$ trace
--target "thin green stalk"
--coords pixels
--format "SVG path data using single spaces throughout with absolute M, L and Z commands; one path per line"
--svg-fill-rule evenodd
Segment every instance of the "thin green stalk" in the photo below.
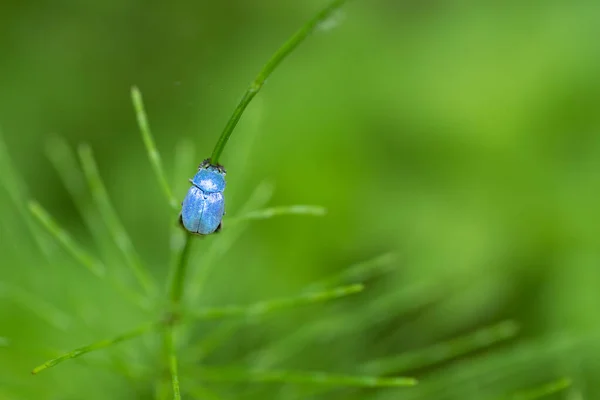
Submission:
M 131 96 L 136 114 L 138 124 L 149 158 L 151 164 L 158 181 L 163 190 L 169 204 L 172 208 L 177 210 L 179 208 L 177 201 L 173 195 L 172 191 L 163 168 L 161 158 L 156 146 L 154 139 L 151 133 L 147 116 L 143 102 L 142 94 L 138 88 L 134 86 L 131 89 Z
M 262 368 L 269 368 L 276 365 L 285 363 L 286 360 L 290 360 L 296 355 L 300 354 L 304 351 L 306 344 L 321 340 L 324 342 L 332 340 L 332 337 L 339 337 L 346 332 L 356 332 L 353 326 L 348 326 L 348 318 L 344 318 L 331 313 L 311 323 L 300 326 L 278 340 L 266 344 L 262 347 L 248 353 L 244 359 L 256 366 Z
M 185 175 L 189 168 L 194 163 L 194 147 L 189 139 L 182 139 L 177 144 L 174 158 L 175 162 L 173 167 L 174 175 L 173 179 L 175 188 L 177 193 L 184 193 L 184 189 L 189 188 L 189 182 L 184 179 L 177 179 Z M 179 265 L 183 251 L 190 244 L 188 240 L 188 235 L 187 231 L 183 230 L 178 223 L 173 223 L 171 228 L 170 237 L 170 252 L 169 273 L 167 291 L 173 290 L 171 288 L 177 280 L 181 280 L 182 276 L 176 279 L 175 275 L 179 273 Z M 183 281 L 177 284 L 182 285 Z
M 106 265 L 120 265 L 121 261 L 114 250 L 114 242 L 103 222 L 98 210 L 94 207 L 90 207 L 90 196 L 82 170 L 72 149 L 64 138 L 58 137 L 54 137 L 47 141 L 46 150 L 46 155 L 57 172 L 63 183 L 78 209 L 87 227 L 104 256 Z
M 164 346 L 171 377 L 174 400 L 181 400 L 176 349 L 174 342 L 174 324 L 179 317 L 180 305 L 184 292 L 184 285 L 192 239 L 192 235 L 186 232 L 183 245 L 179 243 L 180 234 L 179 229 L 175 229 L 171 236 L 172 244 L 172 253 L 174 258 L 170 275 L 170 282 L 168 293 L 170 303 L 167 318 L 163 321 L 165 325 L 164 338 Z M 161 158 L 152 135 L 143 102 L 142 94 L 136 86 L 131 88 L 131 97 L 136 113 L 138 124 L 147 153 L 157 179 L 165 194 L 169 204 L 173 209 L 177 210 L 179 206 L 174 196 L 162 164 Z M 179 146 L 178 153 L 191 154 L 188 150 Z M 184 158 L 175 157 L 177 161 L 184 163 Z M 176 171 L 180 169 L 178 164 Z
M 368 324 L 365 317 L 367 315 L 374 320 L 378 314 L 369 309 L 371 302 L 361 302 L 353 313 L 353 317 L 349 320 L 340 315 L 332 315 L 301 327 L 283 336 L 277 341 L 268 343 L 268 347 L 257 349 L 246 358 L 251 360 L 262 367 L 274 365 L 283 361 L 302 351 L 306 343 L 320 338 L 344 335 Z M 308 286 L 302 292 L 307 293 L 318 291 L 324 291 L 338 285 L 350 284 L 354 282 L 366 281 L 389 271 L 393 269 L 397 256 L 393 253 L 385 253 L 376 257 L 353 265 Z
M 299 30 L 296 34 L 283 45 L 267 63 L 257 77 L 250 85 L 227 124 L 218 141 L 211 156 L 211 163 L 217 164 L 231 134 L 249 103 L 259 91 L 268 77 L 281 62 L 289 54 L 312 32 L 318 24 L 326 19 L 347 0 L 334 0 L 331 4 L 319 13 Z M 191 243 L 193 235 L 187 234 L 184 245 L 172 276 L 172 282 L 169 294 L 171 302 L 172 312 L 177 311 L 184 293 L 184 284 Z M 134 88 L 132 94 L 144 140 L 157 174 L 164 187 L 168 188 L 157 152 L 149 130 L 143 107 L 140 93 Z M 172 345 L 172 338 L 165 337 L 167 351 L 170 355 L 170 364 L 173 382 L 173 388 L 175 399 L 180 398 L 178 380 L 176 373 L 176 364 L 175 351 Z M 207 268 L 200 276 L 200 284 L 197 290 L 199 292 L 208 272 Z M 167 192 L 170 199 L 170 187 Z M 170 335 L 169 328 L 166 335 Z
M 236 157 L 227 162 L 227 167 L 234 171 L 239 182 L 246 181 L 246 177 L 252 172 L 252 158 L 254 146 L 257 141 L 262 130 L 261 128 L 262 124 L 263 116 L 265 112 L 265 98 L 255 97 L 252 102 L 252 106 L 247 109 L 244 113 L 244 123 L 240 130 L 240 140 L 236 141 L 234 148 L 229 150 L 235 152 Z
M 556 380 L 534 388 L 524 390 L 509 396 L 501 398 L 504 400 L 534 400 L 548 396 L 564 390 L 568 388 L 572 385 L 572 380 L 568 378 L 563 378 Z
M 173 395 L 174 400 L 181 400 L 178 369 L 178 365 L 176 351 L 174 341 L 174 331 L 173 333 L 174 325 L 170 325 L 166 327 L 164 335 L 165 347 L 167 355 L 170 374 L 171 374 Z
M 598 343 L 599 337 L 598 332 L 582 335 L 573 335 L 573 333 L 562 332 L 521 342 L 498 351 L 477 355 L 448 366 L 439 370 L 428 373 L 428 385 L 422 385 L 415 394 L 418 398 L 436 399 L 445 397 L 449 387 L 453 388 L 459 398 L 466 398 L 473 397 L 469 386 L 475 382 L 482 390 L 489 388 L 498 387 L 520 380 L 532 371 L 548 372 L 548 367 L 565 354 L 583 354 Z M 513 397 L 526 395 L 529 390 L 512 394 Z M 506 393 L 501 397 L 505 399 L 511 399 L 511 394 Z M 492 398 L 499 399 L 497 390 Z
M 166 325 L 164 332 L 164 348 L 172 382 L 173 400 L 181 400 L 178 370 L 178 365 L 176 349 L 173 336 L 174 324 L 179 318 L 180 306 L 181 299 L 184 293 L 184 284 L 191 245 L 193 238 L 191 233 L 186 233 L 185 240 L 177 261 L 174 265 L 174 270 L 172 273 L 171 284 L 169 289 L 170 309 L 168 313 L 168 319 L 164 321 Z
M 361 292 L 365 287 L 361 284 L 354 284 L 352 285 L 340 287 L 321 292 L 302 294 L 298 296 L 287 298 L 264 301 L 245 306 L 230 306 L 210 308 L 204 310 L 200 310 L 192 315 L 195 319 L 217 319 L 230 317 L 247 316 L 251 317 L 265 314 L 274 311 L 302 306 L 340 298 L 355 294 Z
M 155 293 L 155 288 L 154 283 L 142 264 L 138 256 L 128 235 L 111 203 L 105 187 L 101 178 L 90 146 L 88 145 L 83 145 L 79 147 L 79 155 L 84 173 L 97 206 L 117 246 L 122 253 L 133 273 L 142 287 L 150 297 Z
M 356 284 L 335 288 L 320 292 L 306 293 L 297 296 L 281 299 L 268 300 L 244 306 L 237 306 L 213 307 L 205 309 L 201 309 L 189 316 L 192 318 L 196 318 L 200 320 L 209 320 L 231 318 L 239 317 L 233 320 L 228 324 L 221 323 L 212 333 L 206 336 L 187 352 L 188 357 L 196 362 L 207 356 L 211 352 L 230 337 L 234 335 L 241 326 L 250 322 L 258 322 L 255 318 L 274 311 L 278 311 L 337 299 L 359 293 L 365 288 L 360 284 Z
M 266 80 L 275 69 L 307 36 L 313 32 L 318 25 L 327 19 L 339 8 L 347 1 L 345 0 L 333 0 L 330 4 L 317 14 L 293 35 L 288 41 L 284 43 L 264 66 L 252 83 L 249 86 L 233 113 L 221 134 L 214 148 L 211 158 L 211 164 L 218 164 L 221 155 L 232 133 L 243 113 L 248 105 L 264 84 Z
M 34 201 L 31 201 L 27 204 L 31 213 L 51 235 L 55 237 L 58 242 L 80 263 L 88 269 L 95 275 L 102 278 L 106 275 L 106 269 L 102 262 L 96 259 L 79 246 L 71 236 L 55 222 L 51 216 L 46 212 L 40 204 Z
M 186 232 L 183 246 L 178 256 L 177 262 L 174 264 L 169 292 L 170 308 L 168 315 L 169 319 L 165 321 L 166 325 L 164 333 L 164 347 L 171 376 L 173 395 L 174 400 L 181 400 L 179 381 L 177 354 L 173 334 L 174 324 L 179 318 L 181 300 L 184 294 L 184 285 L 188 262 L 191 247 L 193 240 L 193 235 Z
M 173 306 L 178 307 L 184 292 L 184 285 L 191 246 L 193 239 L 193 235 L 187 232 L 186 234 L 183 247 L 179 256 L 178 262 L 176 263 L 174 272 L 172 278 L 170 293 L 170 299 Z
M 325 216 L 327 211 L 324 207 L 312 205 L 292 205 L 286 206 L 273 207 L 259 210 L 251 211 L 240 216 L 225 220 L 228 225 L 232 225 L 245 220 L 252 220 L 269 219 L 277 216 L 288 215 Z
M 387 272 L 392 269 L 397 256 L 392 253 L 385 253 L 372 259 L 355 264 L 343 270 L 316 283 L 311 284 L 303 290 L 304 294 L 319 292 L 326 292 L 339 286 L 359 282 Z M 266 359 L 273 360 L 273 354 L 285 354 L 290 355 L 301 350 L 306 342 L 318 337 L 323 337 L 332 333 L 330 332 L 338 331 L 339 327 L 349 322 L 330 317 L 329 318 L 312 323 L 297 330 L 275 343 L 269 343 L 270 346 L 276 346 L 278 351 L 271 351 L 272 349 L 260 349 L 250 355 L 249 359 Z M 200 354 L 196 359 L 200 358 L 205 352 L 205 345 L 201 340 L 195 348 L 194 354 Z M 353 325 L 360 326 L 363 322 L 358 312 L 353 320 Z M 201 310 L 197 313 L 206 313 L 209 319 L 213 314 L 215 318 L 219 318 L 215 311 Z M 206 344 L 210 351 L 221 343 L 217 337 L 213 343 Z M 243 322 L 242 320 L 238 325 L 232 327 L 230 332 L 222 337 L 233 335 Z M 258 363 L 262 366 L 266 362 L 262 361 Z M 268 366 L 273 364 L 269 361 Z
M 104 340 L 85 346 L 77 348 L 56 358 L 52 359 L 33 369 L 31 374 L 37 374 L 51 367 L 53 367 L 67 360 L 72 359 L 93 351 L 103 349 L 127 340 L 129 340 L 147 333 L 159 328 L 162 325 L 155 323 L 147 324 L 113 338 Z
M 274 382 L 336 386 L 345 386 L 370 388 L 385 387 L 407 387 L 414 386 L 418 383 L 416 379 L 409 377 L 385 377 L 335 374 L 316 371 L 265 370 L 250 370 L 239 368 L 215 367 L 208 367 L 204 366 L 199 368 L 200 373 L 204 380 L 222 382 Z
M 427 348 L 406 353 L 394 356 L 387 357 L 367 363 L 364 367 L 364 372 L 378 374 L 398 373 L 430 366 L 486 348 L 498 343 L 515 337 L 519 331 L 519 327 L 517 323 L 511 320 L 507 320 L 494 325 L 483 328 L 468 334 L 445 342 L 439 343 Z
M 30 211 L 33 216 L 58 242 L 72 257 L 96 276 L 102 279 L 107 279 L 111 285 L 130 301 L 141 308 L 147 310 L 150 306 L 149 301 L 144 297 L 132 290 L 121 282 L 106 274 L 106 268 L 104 264 L 86 251 L 73 239 L 69 233 L 58 225 L 58 224 L 40 204 L 34 201 L 30 201 L 28 205 Z
M 2 130 L 0 126 L 0 171 L 2 171 L 2 179 L 0 179 L 0 185 L 6 189 L 7 193 L 25 222 L 33 239 L 40 250 L 48 258 L 51 252 L 43 236 L 39 234 L 37 227 L 30 217 L 25 206 L 29 196 L 24 180 L 19 174 L 11 159 L 8 149 L 3 139 Z
M 375 277 L 386 273 L 393 270 L 397 257 L 395 253 L 385 253 L 371 259 L 354 264 L 346 268 L 341 271 L 322 279 L 317 282 L 310 284 L 307 290 L 320 290 L 337 285 L 348 284 L 354 282 L 364 282 Z

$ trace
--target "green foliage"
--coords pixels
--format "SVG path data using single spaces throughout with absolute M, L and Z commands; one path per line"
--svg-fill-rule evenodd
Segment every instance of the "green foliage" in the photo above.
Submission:
M 554 394 L 555 393 L 560 392 L 570 387 L 572 383 L 570 379 L 566 378 L 563 378 L 550 382 L 538 387 L 526 390 L 524 390 L 507 397 L 512 400 L 532 400 L 537 399 Z
M 85 346 L 76 349 L 58 357 L 50 360 L 32 370 L 32 374 L 37 374 L 64 361 L 78 357 L 90 352 L 106 348 L 119 343 L 139 336 L 156 328 L 157 324 L 150 324 L 125 333 L 110 339 L 104 340 Z
M 175 209 L 179 208 L 176 200 L 173 195 L 165 173 L 160 155 L 156 147 L 154 139 L 151 133 L 147 116 L 145 110 L 141 93 L 137 87 L 133 87 L 131 90 L 131 95 L 135 110 L 139 127 L 150 161 L 160 185 L 162 188 L 169 204 Z
M 0 14 L 2 57 L 0 64 L 0 118 L 4 127 L 0 150 L 0 399 L 313 399 L 574 399 L 598 397 L 595 361 L 600 355 L 597 322 L 600 170 L 598 57 L 599 9 L 596 3 L 467 3 L 351 2 L 341 13 L 326 9 L 295 35 L 251 83 L 211 156 L 228 167 L 227 212 L 221 234 L 191 239 L 177 226 L 175 213 L 198 163 L 208 154 L 240 88 L 256 72 L 278 44 L 321 5 L 322 1 L 242 4 L 194 2 L 143 5 L 109 0 L 102 2 L 52 4 L 35 8 L 9 1 Z M 289 51 L 315 30 L 320 35 L 288 58 Z M 131 89 L 135 114 L 126 106 L 127 91 L 135 81 L 145 90 Z M 285 56 L 286 61 L 263 87 L 266 78 Z M 136 137 L 136 116 L 143 144 Z M 237 123 L 235 140 L 227 141 Z
M 142 263 L 133 247 L 132 242 L 119 219 L 110 201 L 104 185 L 100 176 L 90 147 L 86 145 L 81 145 L 78 150 L 81 165 L 92 195 L 101 217 L 106 225 L 117 247 L 121 252 L 128 266 L 132 270 L 140 285 L 149 295 L 153 295 L 155 290 L 155 286 L 148 274 L 143 268 Z

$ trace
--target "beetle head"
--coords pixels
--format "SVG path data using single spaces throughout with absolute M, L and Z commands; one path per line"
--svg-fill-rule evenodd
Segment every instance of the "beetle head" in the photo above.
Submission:
M 203 163 L 200 167 L 198 171 L 192 180 L 193 184 L 195 185 L 205 192 L 210 193 L 219 192 L 223 192 L 226 185 L 224 175 L 225 177 L 225 173 L 223 169 L 217 166 L 207 165 Z

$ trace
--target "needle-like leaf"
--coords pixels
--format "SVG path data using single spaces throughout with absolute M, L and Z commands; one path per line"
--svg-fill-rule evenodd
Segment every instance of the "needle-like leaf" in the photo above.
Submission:
M 250 370 L 239 368 L 202 367 L 198 369 L 201 377 L 205 380 L 209 381 L 230 382 L 274 382 L 304 384 L 335 386 L 347 386 L 373 388 L 380 387 L 407 387 L 414 386 L 418 383 L 416 379 L 409 377 L 384 377 L 337 374 L 321 372 L 309 371 L 271 370 Z
M 114 345 L 124 341 L 132 339 L 157 329 L 162 325 L 155 323 L 151 324 L 147 324 L 113 338 L 104 340 L 80 347 L 73 350 L 48 361 L 33 369 L 31 374 L 37 374 L 47 369 L 55 366 L 67 360 L 72 359 L 93 351 L 103 349 Z
M 174 338 L 173 326 L 168 326 L 165 330 L 164 338 L 165 342 L 165 347 L 167 354 L 169 369 L 171 375 L 173 395 L 174 400 L 181 400 L 180 386 L 179 382 L 178 363 Z
M 284 206 L 268 208 L 259 210 L 251 211 L 240 216 L 226 220 L 226 222 L 229 226 L 245 220 L 252 220 L 269 219 L 277 216 L 290 215 L 322 216 L 326 215 L 327 211 L 324 207 L 312 205 L 291 205 L 289 206 Z
M 148 295 L 152 296 L 155 292 L 155 285 L 142 264 L 127 233 L 124 228 L 111 203 L 105 187 L 101 178 L 90 146 L 86 145 L 80 145 L 79 150 L 80 160 L 93 197 L 102 217 L 111 233 L 117 246 L 121 251 L 127 263 L 142 287 Z
M 76 243 L 75 241 L 66 230 L 62 229 L 44 209 L 40 204 L 34 201 L 29 201 L 29 209 L 32 214 L 51 235 L 81 264 L 88 269 L 95 275 L 99 277 L 105 277 L 106 269 L 102 262 L 96 259 Z
M 158 151 L 150 129 L 148 120 L 143 102 L 142 94 L 138 88 L 134 86 L 131 89 L 131 96 L 136 114 L 138 124 L 147 153 L 158 182 L 164 193 L 170 206 L 174 209 L 178 209 L 178 205 L 167 179 L 165 171 L 163 167 L 160 155 Z
M 497 324 L 483 328 L 469 334 L 419 350 L 375 360 L 366 364 L 363 370 L 367 373 L 379 374 L 398 373 L 434 365 L 451 359 L 489 347 L 495 344 L 515 337 L 519 331 L 519 327 L 517 323 L 511 320 L 507 320 Z
M 536 400 L 559 392 L 564 390 L 568 388 L 572 385 L 572 380 L 568 378 L 563 378 L 550 382 L 546 383 L 540 386 L 523 390 L 508 396 L 501 399 L 503 400 Z
M 324 302 L 355 294 L 360 292 L 365 288 L 361 283 L 352 285 L 335 288 L 326 291 L 302 294 L 294 297 L 264 301 L 245 306 L 230 306 L 209 308 L 195 312 L 192 316 L 198 319 L 215 319 L 240 316 L 248 316 L 250 317 L 262 315 L 274 311 L 292 308 L 310 304 Z

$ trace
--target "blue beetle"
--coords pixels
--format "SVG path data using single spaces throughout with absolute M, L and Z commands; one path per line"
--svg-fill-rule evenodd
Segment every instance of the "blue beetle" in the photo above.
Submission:
M 209 158 L 199 165 L 198 171 L 190 182 L 192 184 L 182 204 L 182 210 L 180 216 L 180 221 L 186 230 L 194 234 L 207 235 L 220 230 L 222 218 L 224 214 L 224 201 L 223 192 L 225 189 L 225 169 L 219 165 L 212 165 Z

